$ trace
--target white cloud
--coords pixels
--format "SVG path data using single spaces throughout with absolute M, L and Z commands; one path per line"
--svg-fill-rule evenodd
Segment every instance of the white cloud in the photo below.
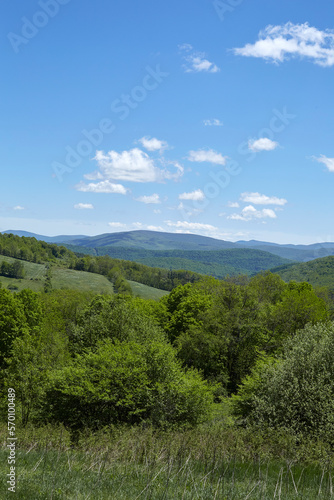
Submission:
M 164 150 L 168 148 L 168 143 L 165 141 L 159 140 L 155 138 L 145 137 L 140 138 L 139 141 L 145 149 L 146 149 L 151 152 L 154 151 L 158 151 L 162 152 Z
M 203 121 L 203 122 L 205 126 L 223 126 L 223 123 L 218 119 L 207 119 Z
M 17 211 L 25 210 L 25 208 L 19 205 L 18 205 L 14 207 L 13 206 L 13 210 L 19 210 Z
M 152 211 L 156 214 L 160 214 L 161 212 L 161 210 L 159 209 L 155 209 Z
M 193 50 L 193 46 L 191 44 L 185 43 L 183 44 L 182 44 L 178 46 L 179 50 L 184 51 L 182 50 L 187 51 L 188 51 L 188 52 L 192 50 Z
M 228 219 L 235 220 L 249 221 L 254 219 L 275 218 L 277 217 L 275 212 L 271 209 L 266 209 L 258 210 L 254 207 L 251 205 L 244 207 L 240 214 L 235 213 L 229 216 L 228 215 Z
M 126 224 L 118 222 L 109 222 L 108 225 L 112 228 L 116 228 L 114 229 L 121 228 L 125 228 L 126 226 Z
M 322 154 L 319 158 L 315 157 L 313 158 L 317 161 L 324 164 L 328 169 L 330 172 L 334 172 L 334 158 L 330 158 L 323 155 Z
M 164 229 L 160 226 L 148 225 L 147 228 L 148 230 L 153 231 L 164 231 Z
M 194 162 L 207 162 L 219 165 L 225 165 L 226 163 L 227 157 L 225 157 L 220 153 L 218 153 L 213 150 L 199 150 L 195 151 L 193 150 L 189 152 L 188 160 Z
M 161 203 L 160 199 L 158 194 L 154 193 L 153 195 L 146 195 L 138 197 L 136 200 L 142 202 L 146 204 L 157 204 Z
M 128 190 L 123 185 L 111 183 L 109 180 L 107 180 L 96 183 L 92 183 L 86 184 L 82 181 L 74 187 L 77 190 L 83 192 L 107 193 L 126 194 Z
M 179 230 L 189 230 L 187 231 L 195 230 L 216 231 L 218 228 L 208 224 L 198 223 L 193 223 L 185 221 L 179 221 L 175 222 L 169 221 L 165 221 L 166 223 L 169 227 L 173 227 Z
M 163 158 L 156 160 L 149 157 L 149 155 L 138 148 L 133 149 L 119 153 L 112 150 L 106 153 L 97 150 L 95 158 L 97 162 L 99 170 L 90 174 L 86 174 L 85 178 L 89 180 L 103 180 L 104 182 L 112 180 L 117 180 L 146 183 L 147 182 L 162 182 L 167 179 L 177 179 L 183 175 L 183 167 L 176 162 L 168 161 Z M 169 164 L 177 169 L 176 173 L 172 172 L 168 169 Z M 161 166 L 164 168 L 158 168 L 157 163 Z
M 163 175 L 165 179 L 170 180 L 179 180 L 182 176 L 184 172 L 184 168 L 178 161 L 170 160 L 166 160 L 165 158 L 161 158 L 160 160 L 162 165 L 165 167 L 163 171 Z M 171 165 L 176 168 L 176 172 L 171 172 L 166 168 L 170 165 Z
M 279 146 L 278 142 L 270 140 L 269 138 L 259 138 L 261 139 L 253 140 L 249 140 L 248 142 L 248 146 L 251 151 L 255 152 L 266 151 L 270 151 L 275 149 Z
M 219 67 L 215 63 L 211 62 L 206 58 L 206 54 L 202 52 L 194 51 L 192 46 L 189 44 L 178 45 L 181 52 L 186 53 L 183 57 L 186 63 L 183 67 L 184 67 L 185 72 L 203 72 L 215 73 L 220 71 Z
M 204 199 L 206 197 L 201 189 L 199 189 L 192 192 L 180 194 L 179 197 L 180 200 L 188 200 L 199 201 Z
M 105 154 L 103 151 L 97 151 L 95 158 L 104 179 L 110 179 L 137 182 L 152 182 L 161 181 L 163 177 L 162 173 L 155 165 L 154 160 L 138 148 L 133 149 L 128 151 L 124 151 L 120 153 L 112 150 Z
M 241 201 L 260 205 L 277 205 L 282 206 L 286 204 L 288 200 L 281 198 L 273 197 L 269 197 L 265 195 L 261 194 L 257 192 L 249 193 L 250 192 L 246 192 L 241 194 L 240 199 Z
M 228 207 L 233 208 L 239 208 L 239 203 L 237 202 L 233 202 L 229 201 L 227 205 Z
M 199 214 L 199 213 L 203 212 L 203 210 L 196 208 L 190 207 L 186 205 L 184 205 L 182 200 L 176 208 L 188 217 L 194 216 Z
M 284 25 L 280 25 L 276 26 L 270 25 L 260 32 L 258 40 L 253 44 L 247 44 L 243 47 L 233 49 L 235 54 L 248 57 L 262 58 L 277 63 L 295 57 L 305 58 L 321 66 L 327 67 L 334 65 L 334 34 L 333 30 L 321 31 L 313 27 L 310 27 L 308 23 L 300 24 L 294 24 L 289 22 Z
M 141 229 L 143 228 L 143 224 L 140 222 L 133 222 L 132 225 L 133 226 L 137 229 Z
M 79 203 L 73 206 L 75 207 L 73 208 L 81 210 L 82 209 L 94 209 L 94 206 L 91 204 Z

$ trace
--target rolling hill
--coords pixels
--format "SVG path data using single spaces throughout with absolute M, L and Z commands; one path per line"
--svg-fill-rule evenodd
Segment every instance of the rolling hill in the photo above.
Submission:
M 52 270 L 51 284 L 53 289 L 71 289 L 83 291 L 90 291 L 98 293 L 113 293 L 113 284 L 104 276 L 87 272 L 55 267 Z M 20 279 L 11 278 L 0 276 L 0 282 L 4 288 L 10 289 L 14 291 L 20 291 L 26 288 L 39 292 L 43 290 L 46 276 L 46 266 L 43 264 L 37 264 L 20 260 L 23 264 L 25 272 L 24 278 Z M 3 261 L 11 263 L 18 259 L 0 255 L 0 266 Z
M 272 272 L 279 274 L 282 279 L 287 282 L 291 280 L 298 281 L 298 282 L 305 281 L 314 286 L 326 286 L 334 293 L 334 255 L 322 258 L 316 259 L 309 262 L 292 265 L 289 265 L 271 269 Z
M 21 236 L 31 237 L 51 243 L 63 244 L 67 246 L 71 245 L 71 249 L 78 252 L 85 247 L 85 253 L 95 255 L 103 255 L 103 251 L 109 252 L 110 248 L 121 248 L 149 250 L 185 250 L 202 251 L 236 249 L 247 248 L 271 253 L 282 258 L 302 262 L 327 256 L 334 255 L 334 243 L 330 242 L 317 243 L 309 245 L 296 245 L 288 244 L 284 245 L 273 243 L 253 240 L 232 242 L 193 234 L 172 233 L 141 230 L 103 234 L 91 237 L 76 235 L 59 236 L 49 237 L 23 231 L 8 230 L 6 233 L 12 233 Z

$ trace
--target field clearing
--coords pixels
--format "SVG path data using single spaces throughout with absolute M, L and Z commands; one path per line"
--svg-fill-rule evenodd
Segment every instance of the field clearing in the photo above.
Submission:
M 90 291 L 98 293 L 114 293 L 113 284 L 104 276 L 86 272 L 60 268 L 56 268 L 52 267 L 52 274 L 51 281 L 53 289 L 71 289 L 85 291 Z M 25 277 L 21 279 L 11 278 L 0 276 L 0 280 L 3 288 L 8 288 L 18 292 L 24 289 L 30 289 L 36 292 L 41 292 L 44 288 L 46 273 L 46 266 L 43 264 L 38 264 L 20 260 L 24 264 L 25 273 Z M 5 261 L 11 264 L 18 260 L 13 258 L 0 255 L 0 264 Z
M 0 266 L 3 261 L 10 263 L 11 264 L 12 264 L 18 260 L 20 262 L 24 265 L 24 268 L 26 273 L 25 278 L 26 280 L 33 279 L 39 279 L 44 280 L 45 276 L 45 265 L 43 264 L 38 264 L 5 256 L 1 255 L 0 256 Z M 4 277 L 0 277 L 1 281 Z
M 134 296 L 137 296 L 144 299 L 151 300 L 158 300 L 164 296 L 169 294 L 169 292 L 164 290 L 158 289 L 136 282 L 128 280 L 127 280 L 131 287 Z
M 3 288 L 8 288 L 8 286 L 14 291 L 20 291 L 24 289 L 30 289 L 36 292 L 39 292 L 43 290 L 44 283 L 45 279 L 45 265 L 33 263 L 21 260 L 18 260 L 24 265 L 25 273 L 25 278 L 21 279 L 10 278 L 2 276 L 0 276 L 0 280 Z M 17 259 L 1 255 L 0 256 L 0 266 L 3 261 L 13 264 Z
M 104 276 L 88 272 L 57 268 L 52 268 L 52 276 L 51 281 L 53 289 L 71 289 L 83 291 L 90 291 L 98 293 L 103 293 L 114 294 L 113 284 Z

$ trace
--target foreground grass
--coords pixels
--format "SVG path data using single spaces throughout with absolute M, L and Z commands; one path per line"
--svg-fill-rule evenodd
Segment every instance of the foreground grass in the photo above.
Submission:
M 269 436 L 271 442 L 267 441 L 265 436 L 253 436 L 246 431 L 232 429 L 208 428 L 202 427 L 196 431 L 172 432 L 155 432 L 151 428 L 109 429 L 95 435 L 88 434 L 82 437 L 75 446 L 71 445 L 70 436 L 63 428 L 26 429 L 19 432 L 16 466 L 18 477 L 15 497 L 19 499 L 113 499 L 117 500 L 138 499 L 166 500 L 181 499 L 222 499 L 227 500 L 250 499 L 328 499 L 333 497 L 332 464 L 329 456 L 320 444 L 297 445 L 285 436 Z M 0 453 L 2 478 L 6 478 L 8 451 L 3 448 Z M 0 498 L 12 498 L 3 480 L 0 490 Z M 6 432 L 4 427 L 0 433 L 4 445 Z

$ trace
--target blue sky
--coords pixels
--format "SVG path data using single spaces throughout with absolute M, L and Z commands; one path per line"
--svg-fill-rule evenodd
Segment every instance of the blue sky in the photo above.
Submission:
M 283 243 L 309 243 L 334 240 L 332 224 L 334 172 L 334 3 L 329 1 L 292 0 L 188 0 L 163 2 L 158 0 L 128 1 L 86 0 L 5 0 L 1 3 L 0 32 L 2 58 L 0 230 L 19 229 L 48 235 L 67 234 L 93 235 L 109 232 L 144 229 L 194 233 L 233 241 L 255 239 Z

